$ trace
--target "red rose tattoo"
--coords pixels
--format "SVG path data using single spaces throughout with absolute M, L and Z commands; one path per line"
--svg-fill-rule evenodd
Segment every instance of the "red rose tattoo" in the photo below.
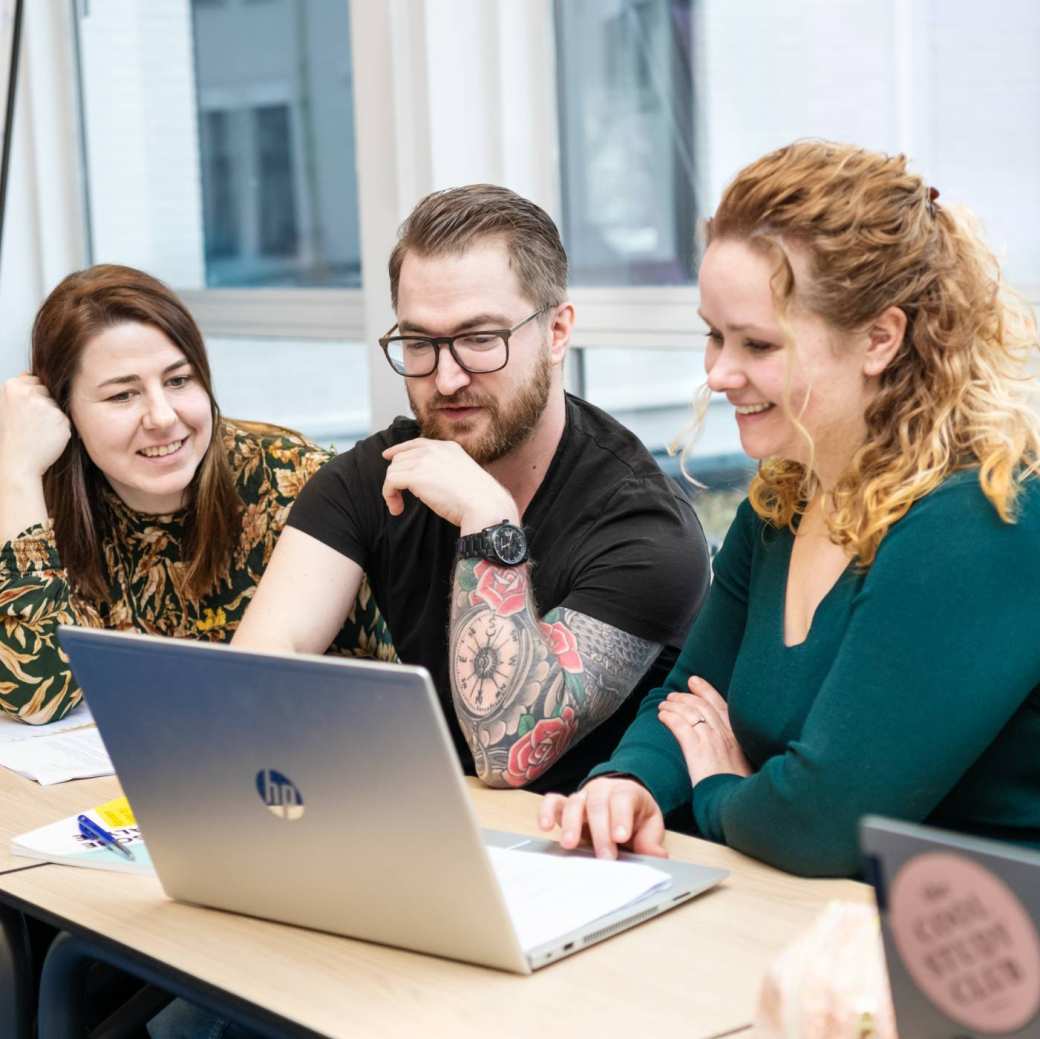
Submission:
M 539 627 L 542 634 L 550 643 L 551 651 L 556 657 L 563 670 L 572 674 L 581 674 L 584 670 L 583 662 L 578 650 L 576 638 L 570 629 L 561 622 L 557 621 L 550 624 L 540 622 Z
M 535 779 L 559 758 L 574 738 L 577 728 L 574 710 L 569 706 L 564 708 L 560 716 L 541 720 L 523 737 L 514 742 L 510 749 L 505 779 L 512 787 L 521 787 Z
M 474 576 L 477 580 L 477 587 L 470 593 L 470 604 L 476 606 L 483 603 L 489 606 L 500 616 L 504 617 L 518 613 L 525 609 L 527 604 L 527 580 L 525 571 L 521 569 L 498 567 L 485 560 L 481 560 L 474 569 Z

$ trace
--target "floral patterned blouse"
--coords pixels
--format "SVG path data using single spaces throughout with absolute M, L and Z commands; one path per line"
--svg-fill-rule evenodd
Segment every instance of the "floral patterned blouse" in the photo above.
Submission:
M 225 420 L 224 439 L 239 495 L 245 504 L 241 534 L 226 575 L 202 600 L 188 598 L 181 589 L 184 566 L 180 558 L 185 512 L 161 516 L 135 513 L 112 492 L 106 492 L 103 507 L 110 511 L 110 535 L 102 543 L 110 590 L 108 603 L 85 598 L 68 584 L 50 521 L 30 527 L 13 540 L 0 544 L 0 710 L 34 725 L 58 720 L 81 701 L 81 695 L 57 640 L 57 626 L 61 623 L 219 642 L 230 642 L 267 564 L 293 502 L 304 484 L 333 455 L 290 431 L 269 427 L 262 434 Z M 332 653 L 396 660 L 390 636 L 365 580 L 345 625 L 328 650 Z

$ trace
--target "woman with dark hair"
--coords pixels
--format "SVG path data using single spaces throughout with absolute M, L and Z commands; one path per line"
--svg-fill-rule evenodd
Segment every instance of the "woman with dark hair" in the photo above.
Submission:
M 907 169 L 905 159 L 829 142 L 800 141 L 763 157 L 736 174 L 712 219 L 700 275 L 700 311 L 708 330 L 705 358 L 708 390 L 725 394 L 734 410 L 744 451 L 760 466 L 715 562 L 713 588 L 665 685 L 649 694 L 609 762 L 575 796 L 546 798 L 539 817 L 544 828 L 562 825 L 564 846 L 574 846 L 586 826 L 599 853 L 612 857 L 620 844 L 663 855 L 663 813 L 691 808 L 699 833 L 797 874 L 846 876 L 859 870 L 857 826 L 862 814 L 877 813 L 1040 847 L 1040 639 L 1040 420 L 1036 408 L 1037 329 L 1031 309 L 1007 291 L 997 264 L 968 217 L 938 202 L 938 192 Z
M 251 598 L 298 491 L 332 455 L 289 430 L 222 418 L 214 398 L 202 334 L 181 301 L 160 281 L 127 266 L 99 265 L 66 277 L 41 306 L 33 326 L 31 373 L 7 380 L 0 392 L 0 709 L 32 725 L 58 720 L 82 698 L 57 642 L 56 625 L 67 623 L 213 641 L 229 641 Z M 393 659 L 390 636 L 364 583 L 353 614 L 330 648 L 333 652 Z

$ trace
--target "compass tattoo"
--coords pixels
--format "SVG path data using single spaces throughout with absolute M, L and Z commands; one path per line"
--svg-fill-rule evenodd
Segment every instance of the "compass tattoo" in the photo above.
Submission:
M 489 609 L 475 609 L 460 629 L 454 642 L 452 656 L 458 693 L 468 712 L 475 718 L 485 717 L 499 707 L 508 693 L 512 679 L 518 669 L 525 672 L 530 669 L 533 647 L 530 633 L 510 617 L 501 618 Z
M 539 617 L 533 598 L 527 566 L 505 567 L 483 560 L 460 559 L 455 572 L 449 642 L 451 683 L 456 713 L 472 750 L 479 777 L 490 786 L 524 786 L 550 768 L 565 752 L 612 714 L 623 703 L 659 653 L 660 644 L 642 639 L 568 608 L 558 607 Z

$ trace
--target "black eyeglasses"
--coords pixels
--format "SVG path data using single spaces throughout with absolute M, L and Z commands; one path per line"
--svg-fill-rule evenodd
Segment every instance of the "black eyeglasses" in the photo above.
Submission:
M 500 370 L 508 364 L 510 336 L 529 322 L 549 310 L 551 306 L 545 306 L 509 329 L 474 330 L 451 336 L 435 337 L 390 335 L 397 327 L 396 323 L 379 342 L 389 363 L 395 372 L 407 378 L 423 377 L 432 374 L 438 366 L 441 346 L 446 346 L 459 367 L 471 374 L 484 374 Z

